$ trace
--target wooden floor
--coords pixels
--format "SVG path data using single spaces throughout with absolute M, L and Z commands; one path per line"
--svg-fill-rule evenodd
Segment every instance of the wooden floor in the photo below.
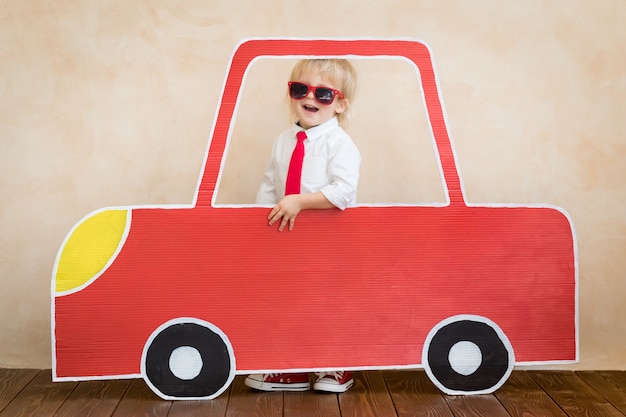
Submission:
M 626 372 L 612 371 L 514 371 L 506 384 L 492 395 L 460 396 L 447 396 L 440 393 L 421 370 L 403 371 L 372 371 L 355 373 L 356 384 L 345 394 L 322 394 L 311 392 L 289 393 L 263 393 L 252 391 L 244 386 L 242 376 L 237 376 L 229 389 L 217 399 L 209 401 L 164 401 L 155 396 L 142 380 L 126 380 L 52 383 L 50 370 L 30 370 L 0 369 L 0 417 L 70 417 L 108 417 L 112 416 L 189 417 L 197 416 L 246 417 L 276 416 L 295 417 L 349 417 L 486 416 L 490 417 L 507 416 L 591 416 L 606 417 L 626 415 Z

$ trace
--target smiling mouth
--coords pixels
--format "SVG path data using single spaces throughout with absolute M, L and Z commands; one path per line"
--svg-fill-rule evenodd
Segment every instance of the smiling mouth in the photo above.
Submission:
M 308 112 L 317 112 L 319 109 L 316 107 L 309 105 L 303 105 L 304 110 Z

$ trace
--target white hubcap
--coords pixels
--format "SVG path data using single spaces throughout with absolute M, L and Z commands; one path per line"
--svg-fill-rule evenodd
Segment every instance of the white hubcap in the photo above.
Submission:
M 181 346 L 172 351 L 169 360 L 169 366 L 172 373 L 178 378 L 184 380 L 189 380 L 193 379 L 199 375 L 202 369 L 203 363 L 201 355 L 199 351 L 193 347 L 189 346 Z
M 459 374 L 467 376 L 473 374 L 480 366 L 482 362 L 482 354 L 480 348 L 474 343 L 467 341 L 461 341 L 452 346 L 448 355 L 449 362 L 453 370 Z

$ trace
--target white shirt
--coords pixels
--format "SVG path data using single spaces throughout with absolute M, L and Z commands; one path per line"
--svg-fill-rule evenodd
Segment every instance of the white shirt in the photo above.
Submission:
M 355 204 L 361 158 L 359 151 L 347 133 L 340 127 L 336 118 L 333 118 L 322 124 L 306 130 L 307 138 L 304 142 L 305 150 L 301 181 L 301 193 L 310 193 L 321 191 L 328 200 L 336 207 L 342 209 Z M 274 143 L 271 158 L 266 168 L 263 181 L 257 194 L 256 204 L 275 204 L 284 197 L 286 180 L 290 160 L 297 141 L 296 133 L 304 129 L 294 124 L 291 128 L 280 134 Z

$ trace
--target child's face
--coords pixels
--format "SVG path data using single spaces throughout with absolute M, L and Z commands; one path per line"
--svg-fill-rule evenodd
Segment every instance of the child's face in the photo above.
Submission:
M 328 105 L 322 104 L 317 101 L 314 96 L 313 92 L 310 89 L 306 97 L 298 100 L 294 99 L 290 99 L 293 113 L 297 116 L 299 123 L 302 128 L 307 129 L 322 124 L 336 115 L 334 114 L 342 113 L 346 108 L 347 104 L 345 99 L 341 99 L 336 96 L 332 103 Z M 335 84 L 329 80 L 322 78 L 318 72 L 310 71 L 302 74 L 298 79 L 292 80 L 306 84 L 315 87 L 331 87 L 329 88 L 340 90 L 340 86 Z

